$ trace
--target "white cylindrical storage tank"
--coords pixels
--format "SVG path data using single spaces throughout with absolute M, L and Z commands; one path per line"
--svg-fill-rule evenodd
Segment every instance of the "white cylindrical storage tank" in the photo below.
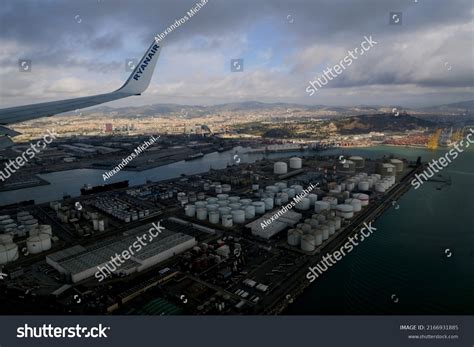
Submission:
M 217 194 L 218 201 L 219 200 L 228 200 L 229 195 L 227 194 Z
M 215 211 L 210 211 L 209 214 L 209 222 L 213 224 L 218 224 L 219 222 L 220 217 L 219 212 Z
M 278 182 L 274 184 L 279 188 L 279 191 L 281 191 L 286 188 L 287 188 L 287 183 L 282 181 L 283 182 Z
M 207 208 L 208 211 L 217 211 L 220 206 L 217 204 L 207 204 L 206 208 Z
M 323 232 L 321 230 L 317 230 L 314 234 L 315 238 L 315 246 L 320 246 L 322 244 L 323 240 Z
M 302 237 L 301 231 L 295 229 L 291 229 L 288 231 L 287 240 L 288 244 L 291 246 L 299 246 L 301 241 L 301 237 Z
M 210 205 L 211 204 L 215 204 L 217 202 L 217 198 L 208 198 L 207 201 L 196 201 L 194 205 L 195 205 L 196 208 L 205 208 L 209 202 Z
M 361 206 L 367 206 L 369 203 L 369 195 L 361 193 L 355 193 L 357 194 L 353 194 L 353 197 L 360 200 L 361 202 Z
M 39 228 L 37 227 L 33 227 L 35 228 L 31 228 L 28 233 L 29 236 L 35 236 L 39 234 Z
M 231 203 L 227 206 L 231 208 L 231 210 L 237 210 L 241 209 L 241 204 L 239 203 Z
M 243 210 L 234 210 L 230 212 L 232 215 L 232 219 L 234 223 L 239 224 L 244 224 L 245 222 L 245 211 Z
M 252 191 L 258 191 L 259 189 L 259 185 L 257 184 L 252 184 Z
M 215 188 L 215 193 L 218 194 L 219 194 L 223 193 L 222 186 L 223 185 L 216 185 Z
M 291 169 L 301 169 L 302 167 L 302 159 L 298 157 L 291 157 L 289 161 L 289 165 Z
M 244 210 L 245 212 L 245 218 L 247 219 L 251 219 L 255 217 L 255 206 L 251 205 L 247 205 L 249 206 L 245 206 Z
M 310 206 L 310 199 L 306 198 L 303 198 L 297 203 L 295 207 L 300 210 L 309 210 Z
M 383 182 L 379 182 L 375 184 L 375 191 L 381 193 L 385 193 L 386 189 L 385 184 Z
M 13 243 L 13 236 L 10 234 L 0 234 L 0 244 L 9 244 Z
M 310 233 L 312 228 L 310 224 L 304 223 L 303 224 L 301 227 L 301 231 L 302 230 L 304 234 L 308 234 Z
M 205 193 L 203 192 L 198 192 L 197 195 L 197 199 L 200 200 L 204 200 L 205 198 Z
M 336 210 L 337 208 L 337 215 L 346 219 L 349 219 L 353 217 L 354 213 L 354 209 L 352 205 L 344 204 L 339 204 L 341 205 L 337 205 Z
M 336 230 L 339 230 L 341 227 L 342 220 L 341 217 L 337 216 L 335 217 L 334 217 L 336 224 Z
M 375 183 L 376 179 L 377 178 L 372 177 L 368 177 L 364 180 L 368 181 L 369 185 L 369 189 L 372 189 Z
M 39 234 L 45 234 L 51 236 L 52 236 L 52 229 L 51 225 L 39 225 Z
M 352 156 L 348 159 L 355 163 L 355 167 L 358 168 L 364 168 L 365 164 L 365 159 L 359 156 Z
M 353 161 L 349 160 L 345 160 L 344 162 L 339 164 L 338 167 L 339 171 L 342 172 L 347 173 L 351 173 L 355 172 L 355 164 Z
M 105 231 L 105 227 L 104 220 L 99 220 L 98 223 L 99 231 L 101 232 Z
M 229 205 L 229 201 L 227 200 L 218 200 L 217 203 L 218 206 L 221 207 L 225 207 Z
M 6 244 L 0 244 L 0 265 L 3 265 L 16 260 L 18 259 L 18 247 L 16 244 L 12 243 L 8 243 Z
M 326 225 L 321 225 L 317 228 L 322 231 L 322 237 L 323 241 L 327 240 L 329 237 L 329 227 Z
M 307 195 L 307 197 L 310 201 L 310 205 L 313 206 L 314 206 L 315 202 L 316 202 L 318 197 L 317 194 L 316 194 L 311 193 Z
M 335 216 L 337 217 L 332 217 L 329 219 L 329 223 L 334 225 L 335 229 L 335 231 L 339 230 L 341 227 L 341 217 Z
M 383 163 L 380 168 L 380 172 L 382 176 L 394 176 L 396 172 L 396 169 L 394 165 L 389 163 Z
M 330 203 L 326 201 L 316 201 L 315 204 L 315 210 L 313 210 L 317 213 L 319 213 L 323 211 L 331 209 L 330 208 Z
M 51 247 L 51 238 L 49 235 L 41 234 L 40 235 L 29 237 L 26 242 L 28 252 L 31 254 L 37 254 L 50 249 Z
M 268 186 L 264 189 L 268 192 L 274 193 L 278 193 L 279 191 L 279 187 L 275 185 L 270 185 Z
M 281 196 L 276 196 L 274 200 L 274 205 L 276 206 L 280 206 L 282 205 L 282 201 L 280 197 Z
M 290 188 L 296 189 L 295 190 L 296 195 L 301 194 L 303 191 L 303 187 L 300 185 L 292 185 Z
M 404 162 L 398 159 L 392 159 L 391 158 L 390 163 L 395 166 L 396 172 L 403 172 L 404 166 Z
M 207 209 L 205 208 L 197 208 L 196 213 L 196 218 L 199 220 L 206 220 L 207 218 Z
M 194 217 L 196 212 L 196 206 L 194 205 L 186 205 L 185 208 L 185 215 L 188 217 Z
M 219 198 L 215 197 L 210 197 L 206 199 L 207 203 L 212 204 L 216 204 L 218 202 Z M 205 202 L 203 202 L 204 204 L 204 206 L 199 206 L 197 202 L 196 205 L 198 207 L 203 207 L 205 206 Z M 224 197 L 223 199 L 225 199 Z
M 310 224 L 312 228 L 317 228 L 315 227 L 319 226 L 319 221 L 316 219 L 312 218 L 310 222 Z
M 222 225 L 225 227 L 232 227 L 233 225 L 233 219 L 232 215 L 223 215 L 222 218 Z
M 99 229 L 98 222 L 97 218 L 96 220 L 95 218 L 92 222 L 93 222 L 93 230 L 96 231 Z
M 330 219 L 327 223 L 327 225 L 329 229 L 329 235 L 331 235 L 335 234 L 336 230 L 336 225 L 335 221 L 331 220 Z
M 220 207 L 219 206 L 218 211 L 220 215 L 221 216 L 225 215 L 229 215 L 231 211 L 231 208 L 229 207 Z
M 250 205 L 252 202 L 252 200 L 250 199 L 241 199 L 240 202 L 244 208 L 244 206 L 246 206 Z
M 263 201 L 265 206 L 265 210 L 269 210 L 273 209 L 274 205 L 274 199 L 272 198 L 264 198 Z
M 355 182 L 351 181 L 347 181 L 346 183 L 346 187 L 347 191 L 351 191 L 354 190 L 355 186 Z
M 325 201 L 329 203 L 330 205 L 330 207 L 335 207 L 337 204 L 337 198 L 335 197 L 329 196 L 327 196 L 323 198 L 323 201 Z
M 358 184 L 358 190 L 363 191 L 368 191 L 369 189 L 369 182 L 364 180 L 365 181 L 360 181 Z
M 238 196 L 231 196 L 227 199 L 231 202 L 229 203 L 239 203 L 240 199 L 240 197 Z
M 315 238 L 313 235 L 309 234 L 305 235 L 304 234 L 301 238 L 301 250 L 310 252 L 315 250 Z
M 26 227 L 24 228 L 30 229 L 38 225 L 38 221 L 35 219 L 30 219 L 25 221 L 24 220 L 23 225 Z
M 317 219 L 320 223 L 320 224 L 326 221 L 326 219 L 327 219 L 325 215 L 321 214 L 320 213 L 317 217 Z
M 231 185 L 229 184 L 222 184 L 222 192 L 225 193 L 229 193 L 231 190 Z
M 277 162 L 275 163 L 274 164 L 274 174 L 279 174 L 277 175 L 286 174 L 288 170 L 287 168 L 287 164 L 284 162 Z
M 395 176 L 386 176 L 381 180 L 385 180 L 389 182 L 390 184 L 391 187 L 394 183 L 395 185 Z
M 262 201 L 255 201 L 257 202 L 253 202 L 252 205 L 255 206 L 255 210 L 256 214 L 264 214 L 265 212 L 265 203 Z
M 289 201 L 289 197 L 287 192 L 281 192 L 280 195 L 281 200 L 282 204 L 284 204 L 288 202 Z
M 294 188 L 288 188 L 288 191 L 287 192 L 290 199 L 294 198 L 296 196 L 296 192 Z
M 348 204 L 353 206 L 354 210 L 354 212 L 358 212 L 361 211 L 362 207 L 362 204 L 360 200 L 355 198 L 345 199 L 345 204 Z

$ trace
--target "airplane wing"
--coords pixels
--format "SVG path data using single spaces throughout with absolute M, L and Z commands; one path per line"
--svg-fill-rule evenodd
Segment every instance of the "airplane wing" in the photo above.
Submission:
M 161 44 L 159 45 L 154 40 L 143 57 L 132 72 L 122 87 L 113 92 L 91 96 L 28 105 L 8 108 L 0 109 L 0 124 L 9 124 L 28 120 L 36 118 L 52 116 L 61 113 L 80 109 L 135 95 L 139 95 L 146 90 L 151 80 L 152 75 L 161 50 Z M 19 134 L 7 128 L 0 126 L 0 147 L 5 143 L 9 143 L 9 139 L 3 138 L 17 135 Z

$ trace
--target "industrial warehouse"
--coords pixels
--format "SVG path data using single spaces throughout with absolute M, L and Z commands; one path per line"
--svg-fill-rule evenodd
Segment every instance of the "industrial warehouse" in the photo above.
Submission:
M 0 216 L 0 263 L 9 270 L 11 278 L 3 293 L 18 305 L 34 301 L 39 312 L 52 309 L 57 312 L 124 314 L 169 314 L 183 312 L 194 314 L 268 314 L 282 312 L 292 298 L 302 292 L 310 283 L 306 277 L 307 268 L 318 263 L 324 254 L 338 248 L 368 220 L 374 220 L 409 188 L 410 179 L 424 168 L 423 164 L 392 157 L 376 160 L 355 156 L 342 160 L 336 156 L 292 157 L 288 161 L 266 159 L 250 164 L 231 165 L 224 169 L 131 187 L 115 185 L 113 189 L 88 189 L 83 196 L 27 207 L 15 215 L 7 213 Z M 118 263 L 110 261 L 127 249 L 157 220 L 161 221 L 164 231 L 141 249 Z M 27 292 L 27 301 L 16 302 L 14 298 Z M 49 284 L 37 289 L 30 288 L 33 282 Z M 288 204 L 293 207 L 279 214 Z M 79 296 L 81 304 L 74 304 Z

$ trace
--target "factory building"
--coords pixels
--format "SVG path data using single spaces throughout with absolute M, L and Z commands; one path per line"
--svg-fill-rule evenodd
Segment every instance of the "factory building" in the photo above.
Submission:
M 122 264 L 116 267 L 115 274 L 130 274 L 135 272 L 139 272 L 194 247 L 197 243 L 194 237 L 181 233 L 176 233 L 168 230 L 164 230 L 149 242 L 149 238 L 143 238 L 147 244 L 139 249 L 131 246 L 137 242 L 137 238 L 147 233 L 148 227 L 140 227 L 121 235 L 92 246 L 83 247 L 78 245 L 52 254 L 46 257 L 46 262 L 60 272 L 70 277 L 70 280 L 75 283 L 93 276 L 102 268 L 106 268 L 107 263 L 111 267 L 111 258 L 115 257 L 131 249 L 135 250 L 129 259 L 122 258 Z M 102 273 L 108 276 L 110 272 L 108 269 Z

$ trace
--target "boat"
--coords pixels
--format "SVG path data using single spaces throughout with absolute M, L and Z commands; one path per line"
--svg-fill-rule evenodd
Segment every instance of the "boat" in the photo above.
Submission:
M 109 184 L 102 185 L 96 186 L 92 186 L 89 184 L 85 184 L 83 188 L 80 189 L 81 193 L 81 195 L 88 195 L 103 192 L 112 190 L 117 189 L 126 188 L 129 186 L 129 182 L 130 181 L 126 180 L 125 181 L 121 181 Z
M 200 158 L 204 156 L 205 155 L 201 152 L 193 154 L 192 154 L 188 156 L 185 160 L 186 161 L 188 161 Z

